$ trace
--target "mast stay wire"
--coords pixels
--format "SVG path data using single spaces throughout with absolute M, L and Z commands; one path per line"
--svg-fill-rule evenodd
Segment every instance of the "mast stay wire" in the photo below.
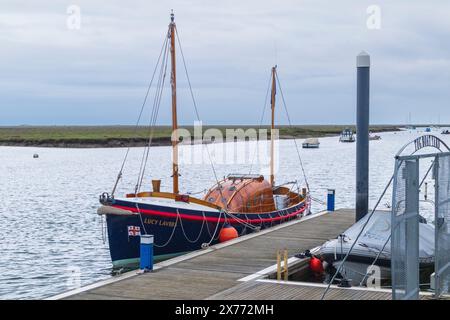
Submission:
M 178 30 L 175 26 L 175 31 L 178 44 L 180 48 L 180 51 L 186 76 L 188 83 L 190 94 L 192 99 L 195 112 L 198 121 L 201 121 L 199 113 L 193 92 L 185 60 L 184 55 L 181 44 L 180 38 L 178 32 Z M 228 204 L 223 195 L 222 188 L 220 184 L 214 164 L 207 144 L 204 144 L 205 149 L 206 149 L 209 160 L 213 173 L 215 179 L 218 186 L 218 188 L 221 198 L 221 200 L 224 206 L 223 208 L 225 213 L 229 215 L 228 208 Z
M 166 36 L 156 65 L 152 77 L 152 79 L 148 87 L 141 109 L 137 123 L 136 130 L 142 116 L 143 110 L 147 101 L 150 90 L 163 53 L 164 52 L 163 60 L 161 64 L 160 74 L 158 81 L 157 89 L 150 118 L 151 128 L 151 133 L 148 144 L 144 149 L 143 156 L 141 160 L 141 166 L 137 185 L 135 191 L 137 192 L 141 186 L 143 179 L 148 158 L 149 150 L 153 134 L 153 127 L 155 123 L 159 108 L 166 74 L 167 64 L 167 55 L 168 37 Z M 205 145 L 210 164 L 221 196 L 221 199 L 225 207 L 224 212 L 242 224 L 243 224 L 252 229 L 257 227 L 250 224 L 230 213 L 228 213 L 228 205 L 225 201 L 215 167 L 212 161 L 211 154 L 207 145 Z M 179 47 L 189 87 L 190 93 L 192 99 L 197 120 L 200 121 L 199 113 L 193 92 L 180 40 L 177 28 L 175 27 L 175 32 Z M 122 167 L 125 163 L 130 149 L 128 148 Z M 121 176 L 121 172 L 119 172 L 119 176 L 117 180 L 119 180 Z
M 136 134 L 147 100 L 150 91 L 152 86 L 157 69 L 167 41 L 167 37 L 165 37 L 154 70 L 145 95 L 140 110 L 134 129 L 134 134 Z M 130 148 L 130 146 L 128 146 L 121 166 L 111 193 L 111 196 L 114 196 L 115 191 L 119 182 L 122 177 L 124 167 L 129 154 Z
M 282 99 L 283 105 L 286 113 L 290 128 L 293 128 L 291 120 L 287 107 L 282 89 L 277 70 L 275 70 L 275 75 L 278 85 Z M 308 192 L 310 192 L 310 189 L 303 163 L 299 150 L 295 137 L 293 137 L 293 139 L 298 157 L 303 175 Z
M 139 171 L 138 179 L 135 192 L 137 193 L 141 188 L 145 172 L 147 162 L 148 162 L 149 153 L 154 133 L 154 128 L 158 115 L 161 102 L 164 85 L 167 73 L 168 59 L 169 50 L 168 49 L 168 40 L 169 32 L 166 39 L 166 44 L 163 61 L 162 62 L 156 91 L 149 123 L 149 136 L 148 143 L 144 150 L 141 161 L 141 167 Z
M 259 128 L 263 127 L 262 126 L 262 123 L 264 119 L 265 113 L 265 111 L 267 107 L 267 103 L 270 87 L 272 75 L 270 75 L 267 87 L 265 99 L 261 116 L 259 124 Z M 250 167 L 249 172 L 249 174 L 251 174 L 256 156 L 258 148 L 258 140 L 257 143 L 253 156 Z
M 188 83 L 190 93 L 193 103 L 195 113 L 198 121 L 201 121 L 199 113 L 195 99 L 192 88 L 185 60 L 184 55 L 181 44 L 180 38 L 178 32 L 178 30 L 175 26 L 175 31 L 178 44 L 180 48 L 181 58 L 182 56 L 183 65 Z M 213 163 L 212 158 L 207 145 L 205 145 L 205 147 L 207 151 L 208 156 L 216 182 L 219 186 L 219 180 Z M 220 186 L 219 187 L 221 194 L 222 199 L 223 197 Z
M 156 82 L 155 95 L 153 101 L 152 109 L 150 115 L 148 134 L 148 141 L 144 148 L 142 152 L 141 160 L 139 170 L 137 177 L 137 181 L 135 187 L 135 193 L 138 193 L 140 179 L 143 169 L 145 161 L 145 156 L 148 149 L 148 143 L 150 142 L 151 136 L 151 130 L 157 102 L 158 102 L 158 98 L 161 88 L 162 79 L 162 75 L 165 63 L 166 63 L 167 47 L 167 42 L 164 51 L 163 60 L 162 60 L 157 83 Z

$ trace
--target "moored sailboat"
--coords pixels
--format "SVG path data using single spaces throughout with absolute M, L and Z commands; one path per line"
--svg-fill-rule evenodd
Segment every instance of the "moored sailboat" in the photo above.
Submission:
M 308 189 L 294 191 L 286 184 L 275 184 L 274 165 L 274 118 L 276 87 L 276 67 L 272 68 L 272 82 L 271 101 L 272 113 L 270 179 L 266 180 L 262 174 L 231 174 L 211 187 L 202 199 L 186 194 L 180 193 L 178 180 L 179 176 L 178 158 L 177 111 L 175 48 L 176 27 L 172 13 L 168 31 L 167 52 L 170 56 L 171 66 L 172 112 L 172 154 L 173 160 L 172 171 L 173 187 L 172 192 L 160 192 L 160 180 L 153 180 L 153 191 L 140 191 L 137 186 L 134 193 L 127 194 L 126 197 L 114 197 L 114 192 L 121 177 L 120 171 L 112 194 L 104 193 L 100 196 L 101 207 L 97 211 L 106 217 L 109 245 L 113 267 L 136 267 L 139 262 L 139 246 L 141 233 L 154 235 L 154 255 L 156 261 L 170 258 L 185 253 L 200 249 L 219 242 L 222 230 L 234 228 L 238 236 L 273 226 L 309 213 L 310 207 L 310 199 Z

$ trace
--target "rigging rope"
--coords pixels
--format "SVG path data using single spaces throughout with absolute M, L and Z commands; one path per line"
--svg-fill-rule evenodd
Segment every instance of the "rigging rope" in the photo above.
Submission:
M 214 239 L 218 229 L 218 226 L 221 224 L 218 222 L 216 225 L 216 227 L 212 236 L 209 242 L 205 244 L 202 244 L 202 247 L 207 247 L 211 244 Z M 220 210 L 219 213 L 218 221 L 219 220 L 220 222 L 221 215 L 222 217 L 222 212 L 224 211 Z M 209 232 L 209 229 L 208 230 Z
M 263 112 L 262 112 L 259 124 L 259 128 L 261 129 L 263 120 L 264 120 L 265 111 L 267 106 L 267 102 L 270 88 L 271 81 L 271 77 L 273 76 L 270 75 L 267 88 L 266 93 L 265 99 L 263 107 Z M 250 165 L 249 174 L 251 174 L 254 162 L 258 149 L 258 140 L 257 143 L 253 157 Z
M 206 217 L 203 211 L 202 212 L 203 218 L 201 228 L 198 235 L 196 239 L 194 240 L 189 239 L 189 238 L 186 233 L 183 224 L 181 216 L 180 219 L 180 224 L 182 232 L 184 236 L 187 241 L 193 244 L 197 243 L 197 242 L 200 238 L 202 234 L 203 228 L 206 221 Z M 179 211 L 177 208 L 177 218 L 179 215 Z
M 154 77 L 156 73 L 163 51 L 164 47 L 166 46 L 167 38 L 166 36 L 164 42 L 163 40 L 163 45 L 161 48 L 159 56 L 156 64 L 149 84 L 142 104 L 141 107 L 138 118 L 136 122 L 134 130 L 134 134 L 136 134 L 146 103 L 149 93 L 153 83 Z M 121 166 L 115 183 L 112 190 L 111 195 L 114 196 L 115 191 L 117 187 L 118 183 L 122 176 L 124 166 L 128 157 L 130 149 L 130 146 L 128 146 Z
M 389 235 L 389 236 L 385 242 L 382 248 L 377 254 L 373 262 L 367 270 L 372 270 L 372 268 L 375 264 L 381 254 L 384 250 L 387 244 L 390 240 L 391 239 L 391 235 Z M 362 286 L 366 278 L 369 274 L 367 271 L 364 275 L 364 276 L 359 285 Z
M 142 158 L 141 163 L 141 167 L 139 172 L 138 179 L 136 186 L 136 194 L 142 185 L 143 180 L 145 172 L 146 165 L 148 161 L 149 153 L 154 133 L 154 129 L 159 111 L 160 106 L 167 72 L 169 50 L 168 50 L 168 41 L 166 41 L 165 54 L 164 58 L 161 64 L 160 75 L 154 100 L 153 104 L 152 113 L 150 118 L 149 129 L 149 138 L 147 146 L 144 149 Z M 169 33 L 166 39 L 168 39 Z
M 196 102 L 194 96 L 189 76 L 182 48 L 180 38 L 178 34 L 178 30 L 175 26 L 175 31 L 177 40 L 180 50 L 181 55 L 186 76 L 188 83 L 190 93 L 193 103 L 196 116 L 198 121 L 201 121 Z M 224 206 L 224 213 L 227 214 L 228 209 L 228 205 L 226 202 L 222 192 L 216 170 L 214 166 L 210 152 L 207 144 L 203 144 L 201 145 L 205 147 L 213 173 L 215 179 L 218 186 L 219 192 L 221 196 L 221 200 Z
M 314 197 L 310 197 L 312 201 L 314 201 L 322 205 L 326 205 L 326 202 L 323 201 L 319 199 Z
M 287 107 L 282 89 L 280 81 L 278 75 L 278 71 L 275 71 L 275 75 L 282 99 L 283 104 L 287 117 L 290 129 L 291 128 L 293 127 L 289 113 Z M 305 182 L 306 185 L 309 193 L 310 189 L 305 170 L 304 169 L 303 163 L 295 137 L 293 137 L 293 139 L 300 164 Z
M 156 87 L 155 95 L 149 121 L 150 128 L 148 144 L 143 151 L 138 177 L 134 193 L 138 193 L 142 185 L 145 173 L 146 166 L 148 162 L 149 151 L 152 141 L 156 122 L 161 102 L 167 72 L 169 49 L 168 51 L 169 44 L 168 39 L 170 35 L 170 28 L 164 40 L 152 77 L 142 104 L 138 119 L 136 123 L 135 132 L 139 124 L 158 68 L 160 66 L 158 81 Z M 253 225 L 240 218 L 228 211 L 228 205 L 225 201 L 215 167 L 209 150 L 208 145 L 204 145 L 210 162 L 215 180 L 219 190 L 224 207 L 223 212 L 226 216 L 228 215 L 242 225 L 253 230 L 259 229 L 259 227 Z M 175 33 L 180 50 L 184 68 L 189 87 L 190 94 L 192 99 L 197 120 L 200 121 L 199 113 L 193 92 L 179 36 L 177 28 L 175 27 Z M 129 153 L 130 147 L 128 147 L 112 193 L 113 196 L 119 181 L 122 176 L 123 169 Z M 265 112 L 265 108 L 267 104 L 268 90 L 267 90 L 264 108 L 261 118 L 261 126 Z M 208 245 L 212 242 L 220 224 L 218 221 L 212 238 Z M 306 183 L 306 176 L 297 147 L 297 152 L 299 157 Z M 142 224 L 142 217 L 138 205 L 136 205 Z M 179 215 L 177 215 L 174 230 L 178 223 Z M 167 243 L 170 241 L 174 233 L 173 231 Z M 287 113 L 286 105 L 283 98 L 283 102 Z M 220 210 L 219 221 L 222 213 Z M 144 224 L 144 232 L 146 232 Z

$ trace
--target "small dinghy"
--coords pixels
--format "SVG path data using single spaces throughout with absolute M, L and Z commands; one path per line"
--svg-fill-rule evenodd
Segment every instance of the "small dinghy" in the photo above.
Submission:
M 367 269 L 373 264 L 381 268 L 381 283 L 389 281 L 391 274 L 390 268 L 391 262 L 391 248 L 390 244 L 391 226 L 391 211 L 375 211 L 353 249 L 350 253 L 340 273 L 354 286 L 365 284 Z M 369 216 L 367 215 L 357 222 L 337 238 L 329 241 L 320 247 L 318 254 L 327 264 L 334 266 L 330 270 L 337 270 L 342 261 L 349 251 L 353 243 Z M 419 225 L 420 235 L 419 248 L 420 269 L 425 273 L 434 267 L 434 234 L 435 230 L 433 225 L 429 224 L 423 219 Z
M 320 143 L 318 139 L 316 138 L 309 138 L 305 140 L 302 145 L 303 148 L 319 148 Z
M 440 133 L 442 134 L 446 134 L 444 135 L 450 134 L 450 132 L 447 128 L 446 130 L 444 130 Z

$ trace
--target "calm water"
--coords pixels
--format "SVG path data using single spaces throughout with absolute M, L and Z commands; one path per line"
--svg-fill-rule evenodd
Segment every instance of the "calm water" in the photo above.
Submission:
M 126 149 L 66 149 L 19 147 L 0 147 L 0 219 L 0 299 L 19 299 L 41 298 L 65 291 L 79 285 L 85 285 L 111 276 L 111 267 L 107 241 L 102 238 L 102 219 L 96 214 L 99 193 L 111 190 Z M 336 207 L 354 207 L 355 171 L 355 144 L 338 143 L 338 137 L 320 138 L 320 149 L 300 149 L 313 197 L 325 200 L 327 188 L 336 188 Z M 392 173 L 394 165 L 393 156 L 402 145 L 420 135 L 425 134 L 422 130 L 413 132 L 381 133 L 382 141 L 370 141 L 370 196 L 371 206 L 375 203 Z M 197 192 L 210 187 L 215 181 L 210 165 L 206 164 L 181 164 L 180 171 L 182 175 L 180 181 L 182 191 Z M 170 188 L 171 152 L 169 147 L 152 148 L 147 169 L 147 186 L 152 178 L 162 178 L 162 189 Z M 276 178 L 278 182 L 297 180 L 303 181 L 293 142 L 286 140 L 280 142 L 280 165 Z M 124 176 L 116 195 L 131 192 L 135 184 L 142 148 L 133 148 L 124 171 Z M 231 172 L 247 172 L 251 164 L 225 164 L 218 160 L 223 154 L 223 143 L 208 146 L 217 163 L 215 167 L 219 178 Z M 322 204 L 313 203 L 313 213 L 322 210 Z M 246 149 L 247 144 L 241 143 L 236 146 L 237 150 Z M 450 143 L 450 137 L 441 135 L 435 131 L 441 138 Z M 392 201 L 389 195 L 381 204 Z M 34 152 L 39 154 L 39 159 L 33 159 Z M 234 148 L 234 144 L 224 144 L 229 148 Z

